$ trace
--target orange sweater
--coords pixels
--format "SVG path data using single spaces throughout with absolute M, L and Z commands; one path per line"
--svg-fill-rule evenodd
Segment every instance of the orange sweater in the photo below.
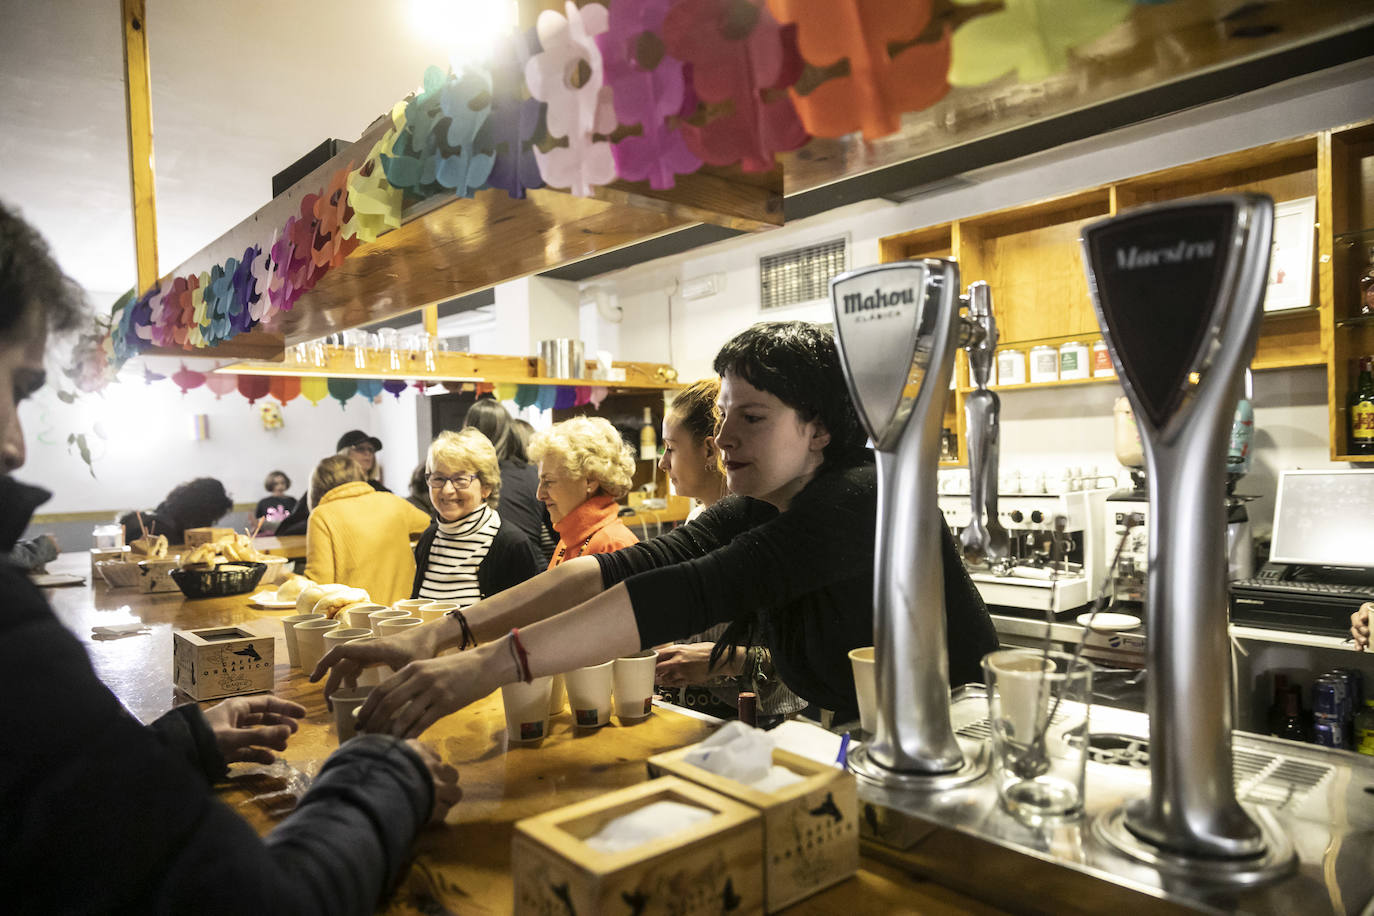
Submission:
M 416 569 L 410 542 L 411 534 L 425 531 L 431 523 L 430 516 L 394 494 L 375 490 L 365 481 L 346 483 L 330 490 L 311 511 L 307 531 L 305 576 L 317 583 L 336 582 L 366 590 L 374 602 L 386 604 L 409 597 Z
M 561 537 L 549 564 L 550 570 L 564 561 L 591 554 L 609 553 L 639 542 L 637 536 L 617 518 L 620 506 L 609 496 L 599 494 L 591 497 L 553 526 Z

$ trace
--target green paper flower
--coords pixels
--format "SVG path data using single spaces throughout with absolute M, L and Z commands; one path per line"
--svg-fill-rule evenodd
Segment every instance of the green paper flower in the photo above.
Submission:
M 949 81 L 952 86 L 967 87 L 988 83 L 1014 70 L 1021 82 L 1036 82 L 1066 67 L 1070 50 L 1099 37 L 1117 25 L 1129 15 L 1134 5 L 1132 0 L 1005 0 L 1005 8 L 1001 11 L 974 18 L 959 27 L 953 35 Z M 953 0 L 960 5 L 975 5 L 983 0 Z

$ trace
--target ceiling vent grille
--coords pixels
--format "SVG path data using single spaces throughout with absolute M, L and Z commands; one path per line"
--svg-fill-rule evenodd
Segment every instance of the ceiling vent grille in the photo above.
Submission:
M 844 237 L 822 243 L 760 258 L 760 303 L 763 310 L 782 308 L 829 298 L 829 280 L 847 269 L 847 242 Z

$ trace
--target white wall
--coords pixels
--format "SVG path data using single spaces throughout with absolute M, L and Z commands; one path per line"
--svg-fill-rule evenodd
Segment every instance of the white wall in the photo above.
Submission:
M 281 408 L 286 425 L 280 430 L 265 430 L 258 409 L 235 391 L 219 399 L 203 385 L 184 394 L 168 379 L 145 384 L 142 379 L 144 360 L 128 363 L 119 381 L 98 394 L 82 396 L 75 404 L 60 403 L 51 384 L 19 408 L 28 446 L 28 459 L 16 477 L 53 491 L 54 497 L 39 510 L 43 513 L 119 511 L 154 507 L 175 484 L 201 475 L 219 478 L 237 502 L 255 502 L 263 496 L 262 479 L 273 469 L 283 470 L 292 478 L 292 495 L 304 493 L 315 463 L 332 452 L 341 433 L 360 428 L 383 440 L 384 449 L 379 455 L 389 487 L 403 488 L 415 458 L 414 425 L 416 395 L 409 389 L 398 402 L 389 394 L 376 406 L 356 395 L 343 405 L 329 397 L 315 406 L 300 396 Z M 95 469 L 94 478 L 66 440 L 73 433 L 86 433 Z M 197 442 L 192 436 L 193 417 L 199 413 L 208 416 L 209 438 Z M 175 372 L 178 361 L 154 360 L 157 372 Z M 187 366 L 206 372 L 214 362 L 187 359 Z

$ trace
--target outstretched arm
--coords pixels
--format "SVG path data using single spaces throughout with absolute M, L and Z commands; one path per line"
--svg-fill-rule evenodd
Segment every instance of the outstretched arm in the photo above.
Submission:
M 508 589 L 462 612 L 480 643 L 497 639 L 516 627 L 524 627 L 572 608 L 600 594 L 602 590 L 601 568 L 593 556 L 575 559 Z M 430 659 L 445 649 L 461 645 L 463 633 L 457 618 L 447 616 L 423 627 L 413 627 L 405 635 L 336 647 L 324 656 L 310 678 L 317 681 L 328 672 L 324 693 L 329 696 L 343 683 L 353 683 L 363 667 L 385 664 L 399 671 L 409 662 Z
M 487 642 L 472 651 L 412 662 L 374 690 L 358 714 L 359 728 L 401 736 L 417 736 L 439 719 L 483 697 L 500 686 L 521 679 L 523 672 L 513 637 L 508 633 L 502 638 Z M 569 610 L 519 629 L 519 642 L 525 649 L 531 677 L 550 675 L 632 654 L 640 648 L 640 637 L 628 593 L 623 585 L 618 585 Z

